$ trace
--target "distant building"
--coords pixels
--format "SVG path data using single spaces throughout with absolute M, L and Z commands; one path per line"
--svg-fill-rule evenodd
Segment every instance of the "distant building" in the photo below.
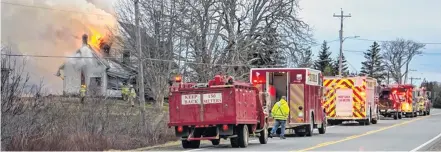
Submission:
M 95 50 L 87 43 L 88 37 L 87 35 L 83 35 L 83 42 L 82 47 L 71 56 L 75 58 L 68 58 L 65 63 L 60 66 L 56 75 L 62 78 L 63 82 L 63 95 L 69 96 L 74 95 L 78 95 L 81 85 L 84 84 L 87 86 L 87 94 L 89 95 L 111 97 L 121 97 L 121 84 L 126 83 L 134 85 L 136 82 L 137 69 L 125 63 L 128 59 L 123 59 L 123 61 L 119 61 L 113 58 L 105 58 L 110 56 L 110 47 L 104 47 L 100 50 Z M 124 55 L 124 58 L 130 58 L 130 56 Z

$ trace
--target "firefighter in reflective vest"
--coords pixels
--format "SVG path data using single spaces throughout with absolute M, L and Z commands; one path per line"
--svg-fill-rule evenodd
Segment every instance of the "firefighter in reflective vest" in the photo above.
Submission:
M 130 92 L 126 93 L 128 94 L 128 98 L 130 103 L 133 108 L 134 106 L 134 99 L 136 98 L 136 94 L 135 90 L 131 84 L 130 87 Z
M 86 94 L 86 89 L 87 91 L 86 86 L 87 85 L 82 84 L 84 85 L 81 85 L 80 92 L 80 97 L 81 103 L 84 103 L 84 101 Z
M 270 134 L 271 139 L 280 125 L 281 128 L 281 132 L 280 137 L 281 139 L 285 139 L 284 135 L 285 129 L 286 120 L 288 119 L 289 112 L 290 110 L 285 96 L 282 96 L 280 100 L 274 105 L 271 111 L 271 114 L 275 121 L 274 125 Z
M 418 107 L 419 105 L 418 110 L 421 111 L 425 110 L 425 105 L 426 107 L 425 103 L 426 105 L 424 98 L 420 96 L 418 99 Z
M 125 102 L 126 101 L 129 93 L 129 89 L 127 85 L 128 84 L 123 84 L 122 88 L 121 86 L 121 92 L 122 98 Z

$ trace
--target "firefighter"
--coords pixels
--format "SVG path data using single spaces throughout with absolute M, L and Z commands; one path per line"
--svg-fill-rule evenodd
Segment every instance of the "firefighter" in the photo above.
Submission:
M 86 94 L 86 89 L 87 91 L 86 86 L 84 83 L 82 86 L 81 84 L 80 93 L 80 97 L 81 103 L 84 103 L 84 101 Z
M 128 92 L 129 94 L 129 89 L 126 83 L 124 83 L 121 88 L 121 92 L 122 98 L 125 102 L 127 100 Z
M 132 107 L 134 107 L 134 100 L 136 97 L 136 93 L 134 88 L 131 84 L 130 86 L 130 92 L 127 93 L 128 97 L 128 99 Z
M 288 118 L 289 112 L 290 110 L 285 96 L 282 96 L 280 100 L 274 105 L 271 111 L 271 114 L 275 121 L 274 125 L 272 129 L 269 137 L 271 137 L 271 139 L 280 125 L 281 128 L 281 132 L 280 137 L 281 139 L 285 139 L 284 133 L 285 131 L 285 127 L 286 121 Z

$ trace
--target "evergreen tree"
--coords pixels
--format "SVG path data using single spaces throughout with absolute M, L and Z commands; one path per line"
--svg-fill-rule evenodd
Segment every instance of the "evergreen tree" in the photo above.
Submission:
M 380 53 L 380 47 L 377 42 L 374 42 L 373 45 L 370 46 L 370 49 L 363 53 L 366 60 L 363 62 L 362 63 L 361 71 L 359 71 L 363 74 L 365 74 L 370 77 L 376 78 L 379 84 L 382 80 L 384 80 L 386 75 L 385 66 L 382 62 L 383 59 Z
M 347 64 L 347 60 L 346 60 L 344 55 L 342 53 L 342 75 L 345 76 L 349 75 L 348 65 Z M 334 60 L 333 65 L 333 75 L 338 75 L 339 73 L 339 56 L 336 56 L 338 57 Z
M 323 72 L 324 72 L 326 67 L 328 66 L 332 66 L 332 61 L 330 57 L 331 53 L 329 50 L 330 47 L 328 46 L 326 41 L 324 41 L 321 47 L 321 49 L 319 53 L 318 58 L 315 62 L 314 64 L 314 68 Z
M 259 67 L 267 67 L 275 65 L 282 65 L 282 66 L 286 65 L 286 59 L 284 55 L 283 57 L 283 50 L 278 47 L 280 44 L 280 39 L 278 35 L 277 36 L 277 32 L 276 28 L 273 28 L 268 26 L 265 30 L 266 35 L 262 36 L 256 43 L 253 47 L 256 52 L 252 53 L 248 58 L 251 65 L 256 65 Z

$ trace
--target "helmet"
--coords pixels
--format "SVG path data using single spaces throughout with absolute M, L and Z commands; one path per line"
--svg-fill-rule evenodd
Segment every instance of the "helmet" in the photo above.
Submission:
M 83 85 L 80 86 L 83 88 L 85 88 L 87 86 L 83 84 Z

